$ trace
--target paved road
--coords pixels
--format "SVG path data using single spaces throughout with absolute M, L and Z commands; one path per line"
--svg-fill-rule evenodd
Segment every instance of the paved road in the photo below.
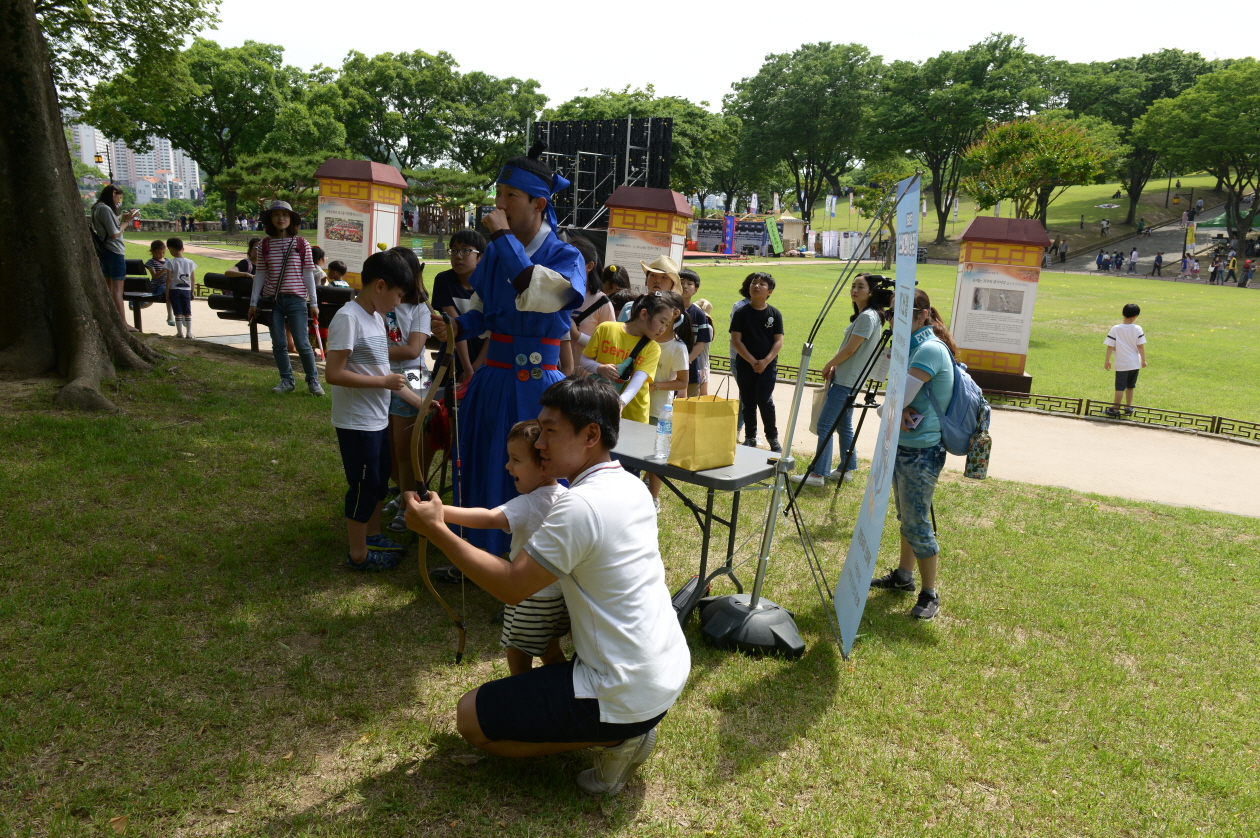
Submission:
M 1178 223 L 1153 228 L 1150 236 L 1133 236 L 1104 245 L 1086 248 L 1075 255 L 1070 255 L 1066 263 L 1055 263 L 1053 270 L 1064 270 L 1080 272 L 1096 272 L 1096 258 L 1100 249 L 1106 249 L 1110 254 L 1121 250 L 1125 255 L 1124 274 L 1128 274 L 1128 256 L 1135 246 L 1139 253 L 1138 268 L 1132 273 L 1140 275 L 1149 275 L 1152 269 L 1153 259 L 1157 252 L 1162 251 L 1165 257 L 1164 274 L 1176 275 L 1185 233 Z M 1214 235 L 1224 230 L 1211 229 L 1197 231 L 1196 244 L 1201 246 L 1209 242 Z M 1199 220 L 1206 221 L 1219 216 L 1224 212 L 1223 206 L 1204 211 Z
M 991 477 L 1034 484 L 1063 487 L 1084 492 L 1260 517 L 1260 446 L 1131 424 L 1121 420 L 1094 420 L 1010 410 L 994 410 L 991 428 L 994 445 L 989 473 Z M 794 436 L 792 448 L 798 458 L 811 458 L 818 443 L 807 427 L 811 390 L 806 390 L 804 419 Z M 873 455 L 876 417 L 872 414 L 857 443 L 859 457 L 868 461 Z M 793 388 L 781 383 L 774 392 L 781 425 L 785 431 Z M 964 458 L 950 455 L 945 468 L 962 472 Z

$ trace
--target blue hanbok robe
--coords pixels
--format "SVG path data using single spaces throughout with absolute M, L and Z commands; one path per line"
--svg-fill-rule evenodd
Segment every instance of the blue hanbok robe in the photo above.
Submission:
M 464 399 L 459 403 L 459 467 L 454 474 L 454 499 L 457 506 L 493 509 L 518 495 L 507 469 L 506 434 L 516 422 L 538 417 L 542 392 L 565 375 L 558 369 L 561 338 L 570 331 L 572 310 L 583 302 L 586 283 L 585 260 L 575 247 L 560 241 L 545 222 L 527 247 L 505 229 L 492 236 L 482 258 L 469 280 L 482 305 L 458 318 L 461 336 L 478 335 L 490 330 L 486 362 L 473 376 Z M 463 534 L 470 543 L 499 556 L 510 547 L 510 535 L 499 530 L 464 529 Z

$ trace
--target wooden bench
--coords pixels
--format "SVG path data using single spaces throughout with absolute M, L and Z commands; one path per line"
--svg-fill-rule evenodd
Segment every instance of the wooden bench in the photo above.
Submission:
M 141 259 L 126 259 L 126 275 L 124 279 L 124 300 L 131 305 L 134 327 L 142 332 L 142 308 L 148 304 L 161 303 L 165 311 L 165 293 L 153 293 L 153 284 Z
M 203 277 L 206 287 L 221 292 L 211 294 L 207 301 L 211 310 L 216 311 L 220 319 L 246 321 L 249 325 L 251 351 L 259 352 L 258 328 L 260 323 L 269 331 L 272 315 L 272 307 L 263 305 L 261 299 L 255 319 L 249 321 L 248 312 L 253 280 L 246 277 L 228 277 L 220 273 L 208 273 Z M 353 298 L 356 291 L 352 288 L 326 285 L 316 287 L 319 322 L 325 329 L 342 306 Z

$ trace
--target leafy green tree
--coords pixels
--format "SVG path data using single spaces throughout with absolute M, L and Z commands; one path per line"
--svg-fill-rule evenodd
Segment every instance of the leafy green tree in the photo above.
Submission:
M 1125 223 L 1133 225 L 1138 202 L 1159 161 L 1160 154 L 1145 138 L 1134 133 L 1134 125 L 1154 102 L 1176 96 L 1193 85 L 1198 78 L 1211 70 L 1211 64 L 1198 54 L 1174 49 L 1167 49 L 1154 53 L 1107 62 L 1070 65 L 1063 71 L 1064 106 L 1074 114 L 1107 120 L 1119 128 L 1122 149 L 1108 173 L 1118 178 L 1129 202 Z
M 401 168 L 418 168 L 425 163 L 443 159 L 450 149 L 452 104 L 457 92 L 456 63 L 450 54 L 441 51 L 435 55 L 418 50 L 410 53 L 383 53 L 371 58 L 353 50 L 346 58 L 336 81 L 343 101 L 342 116 L 346 132 L 346 143 L 355 153 L 373 161 L 397 165 Z
M 539 83 L 532 79 L 498 78 L 479 71 L 458 75 L 455 95 L 448 121 L 451 136 L 447 158 L 467 172 L 480 176 L 484 184 L 490 182 L 508 159 L 525 153 L 525 127 L 528 120 L 536 119 L 546 102 L 546 97 L 538 91 Z
M 993 126 L 965 152 L 964 161 L 972 173 L 963 179 L 961 187 L 974 197 L 980 208 L 992 207 L 999 200 L 1010 200 L 1014 203 L 1015 217 L 1026 218 L 1037 217 L 1045 226 L 1048 207 L 1068 186 L 1092 183 L 1116 149 L 1115 134 L 1103 135 L 1097 123 L 1083 123 L 1052 114 L 1039 115 Z
M 627 87 L 619 91 L 605 89 L 594 96 L 579 96 L 545 112 L 542 118 L 550 120 L 589 120 L 652 117 L 673 119 L 670 174 L 671 188 L 684 194 L 692 194 L 712 183 L 712 149 L 722 126 L 722 118 L 707 109 L 707 101 L 697 104 L 681 97 L 658 97 L 653 86 L 642 88 Z
M 1010 35 L 995 34 L 961 52 L 943 52 L 920 63 L 897 61 L 887 67 L 879 82 L 875 122 L 880 128 L 872 137 L 872 149 L 887 154 L 911 153 L 930 176 L 924 186 L 931 195 L 937 221 L 936 244 L 944 244 L 952 197 L 957 195 L 962 172 L 961 155 L 994 122 L 1006 122 L 1041 107 L 1051 96 L 1044 84 L 1045 60 L 1026 52 L 1022 41 Z
M 827 184 L 838 190 L 838 180 L 863 154 L 873 101 L 873 88 L 881 63 L 859 44 L 837 45 L 824 42 L 804 45 L 791 54 L 770 54 L 757 74 L 734 84 L 734 94 L 727 99 L 726 111 L 740 117 L 746 144 L 752 153 L 786 163 L 792 173 L 796 197 L 805 212 L 816 203 Z
M 82 110 L 86 105 L 87 94 L 96 80 L 107 79 L 125 71 L 142 75 L 167 73 L 173 70 L 180 38 L 154 37 L 154 33 L 196 32 L 217 22 L 217 0 L 174 0 L 157 4 L 140 0 L 41 0 L 33 4 L 37 20 L 47 45 L 55 84 L 62 107 Z
M 181 56 L 170 76 L 158 77 L 127 71 L 93 89 L 87 119 L 111 137 L 122 138 L 135 148 L 146 148 L 150 135 L 166 138 L 189 154 L 212 181 L 246 156 L 259 152 L 275 128 L 277 114 L 288 101 L 291 73 L 284 67 L 282 47 L 249 41 L 240 47 L 225 47 L 198 37 Z M 223 188 L 229 229 L 234 229 L 237 195 L 235 189 Z
M 1134 125 L 1134 136 L 1161 154 L 1173 165 L 1188 170 L 1204 170 L 1217 177 L 1226 190 L 1226 211 L 1236 224 L 1236 233 L 1241 241 L 1251 230 L 1260 207 L 1260 199 L 1245 204 L 1243 198 L 1260 187 L 1260 113 L 1260 63 L 1246 58 L 1220 70 L 1200 76 L 1194 85 L 1177 96 L 1156 101 Z
M 484 204 L 488 199 L 488 179 L 483 175 L 447 168 L 435 168 L 424 170 L 402 170 L 409 185 L 406 191 L 407 199 L 416 206 L 434 205 L 447 209 L 457 209 L 471 204 Z
M 247 214 L 253 215 L 262 211 L 274 201 L 287 201 L 304 220 L 314 218 L 318 205 L 318 180 L 315 176 L 316 171 L 329 157 L 324 153 L 296 156 L 285 153 L 261 152 L 241 159 L 237 165 L 221 173 L 218 180 L 222 188 L 235 192 L 246 207 Z
M 174 198 L 166 201 L 164 205 L 168 212 L 170 218 L 175 218 L 181 215 L 191 215 L 195 212 L 196 208 L 193 202 L 185 199 Z
M 156 200 L 148 203 L 140 207 L 140 216 L 142 219 L 159 220 L 170 220 L 172 217 L 170 209 L 166 205 L 166 201 Z

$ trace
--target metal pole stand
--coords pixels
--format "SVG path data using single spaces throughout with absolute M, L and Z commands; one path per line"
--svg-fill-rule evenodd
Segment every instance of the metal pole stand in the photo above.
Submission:
M 804 654 L 805 644 L 796 626 L 792 612 L 761 596 L 780 507 L 781 497 L 795 464 L 791 454 L 791 444 L 803 396 L 805 378 L 813 346 L 808 342 L 803 345 L 800 365 L 785 439 L 786 449 L 777 461 L 774 482 L 767 511 L 754 586 L 751 594 L 738 594 L 715 598 L 703 605 L 700 616 L 702 637 L 718 648 L 731 648 L 750 653 L 772 653 L 794 658 Z

